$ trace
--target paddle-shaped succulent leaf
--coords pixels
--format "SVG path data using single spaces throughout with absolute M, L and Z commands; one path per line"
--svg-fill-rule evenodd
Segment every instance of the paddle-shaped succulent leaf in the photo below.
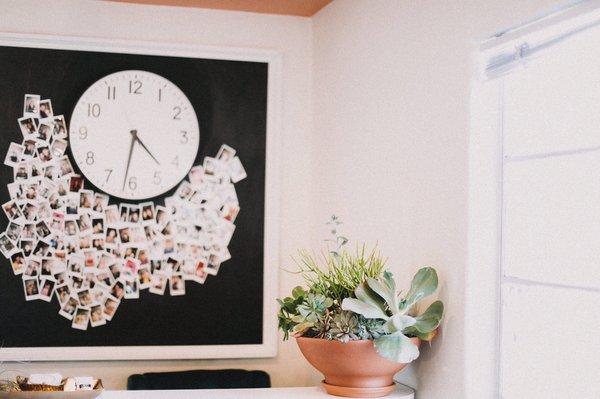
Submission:
M 374 339 L 374 347 L 381 356 L 393 361 L 403 363 L 408 363 L 420 356 L 418 348 L 411 340 L 409 336 L 430 340 L 435 334 L 434 330 L 438 327 L 443 315 L 443 305 L 440 300 L 435 302 L 420 316 L 414 317 L 407 314 L 414 304 L 434 292 L 437 288 L 438 279 L 435 269 L 427 267 L 419 270 L 413 279 L 410 289 L 405 298 L 399 301 L 395 283 L 391 273 L 385 272 L 381 278 L 377 279 L 370 278 L 355 290 L 355 298 L 345 298 L 342 303 L 342 309 L 356 313 L 366 318 L 385 320 L 383 327 L 384 334 Z
M 400 304 L 400 309 L 407 311 L 415 304 L 424 298 L 432 294 L 437 289 L 438 283 L 438 277 L 435 269 L 431 267 L 424 267 L 426 268 L 421 268 L 413 278 L 410 289 Z
M 420 315 L 415 318 L 415 323 L 404 330 L 404 333 L 410 335 L 418 337 L 425 341 L 430 341 L 435 337 L 437 328 L 438 328 L 442 318 L 443 317 L 444 307 L 442 302 L 438 300 L 432 303 L 423 314 Z

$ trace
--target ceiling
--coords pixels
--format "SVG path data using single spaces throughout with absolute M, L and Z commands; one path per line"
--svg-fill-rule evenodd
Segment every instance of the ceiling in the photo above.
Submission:
M 113 1 L 157 5 L 161 5 L 215 9 L 273 14 L 301 16 L 308 17 L 312 16 L 328 4 L 334 0 L 110 0 Z

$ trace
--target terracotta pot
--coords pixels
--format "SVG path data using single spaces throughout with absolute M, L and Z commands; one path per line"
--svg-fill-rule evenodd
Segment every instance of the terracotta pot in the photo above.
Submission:
M 378 397 L 387 395 L 395 389 L 393 378 L 395 374 L 404 368 L 406 364 L 392 362 L 380 356 L 376 351 L 371 340 L 352 341 L 345 343 L 323 339 L 299 337 L 296 340 L 301 351 L 311 365 L 324 374 L 325 378 L 323 385 L 328 393 L 340 396 L 355 397 Z M 413 343 L 420 346 L 420 339 L 412 338 Z

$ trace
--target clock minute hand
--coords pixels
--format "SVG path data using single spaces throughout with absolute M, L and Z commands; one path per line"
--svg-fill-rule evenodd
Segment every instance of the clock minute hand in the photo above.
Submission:
M 131 141 L 128 157 L 125 176 L 123 182 L 122 191 L 124 191 L 130 167 L 132 156 L 134 146 L 136 142 L 137 140 L 138 142 L 137 135 L 137 131 L 135 130 L 131 130 L 130 132 L 132 136 Z
M 160 165 L 160 163 L 149 150 L 145 145 L 139 138 L 136 134 L 136 140 L 154 161 L 159 165 Z

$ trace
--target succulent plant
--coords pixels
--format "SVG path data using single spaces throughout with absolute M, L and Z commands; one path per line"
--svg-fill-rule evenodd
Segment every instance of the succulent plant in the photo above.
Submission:
M 369 319 L 376 319 L 385 321 L 382 327 L 384 334 L 374 339 L 374 347 L 380 355 L 395 362 L 408 363 L 415 359 L 419 356 L 419 350 L 409 337 L 418 337 L 423 340 L 428 341 L 433 338 L 443 316 L 443 305 L 441 301 L 434 301 L 422 315 L 415 317 L 409 314 L 414 305 L 434 292 L 437 288 L 438 280 L 436 270 L 430 267 L 426 267 L 419 270 L 413 279 L 411 287 L 406 296 L 399 300 L 393 275 L 386 270 L 380 279 L 369 278 L 355 290 L 355 298 L 345 298 L 342 303 L 341 308 L 361 315 Z
M 341 342 L 346 343 L 352 340 L 359 340 L 360 328 L 358 318 L 354 313 L 346 311 L 341 311 L 333 317 L 331 328 L 328 332 L 328 338 L 340 341 Z

